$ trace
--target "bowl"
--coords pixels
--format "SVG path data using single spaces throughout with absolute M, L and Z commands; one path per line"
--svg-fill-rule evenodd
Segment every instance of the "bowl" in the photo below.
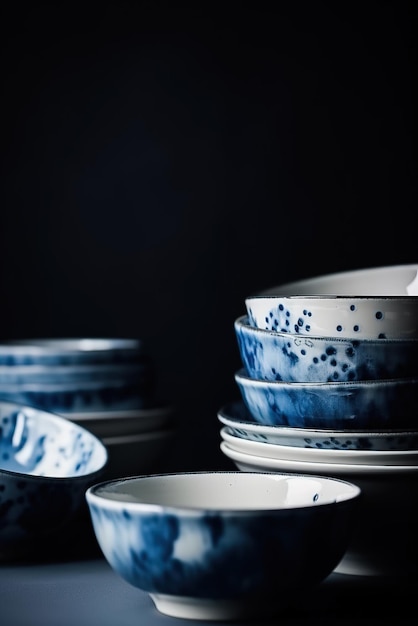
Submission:
M 307 336 L 338 337 L 361 339 L 401 339 L 418 338 L 418 297 L 414 296 L 308 296 L 255 296 L 246 298 L 245 303 L 250 323 L 258 328 L 283 332 L 290 332 Z
M 29 338 L 4 341 L 0 342 L 0 365 L 14 366 L 19 365 L 63 365 L 102 364 L 136 362 L 148 362 L 150 358 L 147 347 L 143 340 L 134 338 Z
M 313 463 L 320 462 L 346 464 L 377 465 L 413 465 L 418 466 L 418 450 L 384 450 L 360 450 L 330 449 L 274 444 L 267 443 L 263 441 L 254 441 L 243 438 L 230 431 L 228 426 L 223 426 L 220 431 L 221 439 L 227 442 L 230 448 L 242 452 L 279 460 L 307 461 Z
M 254 471 L 278 473 L 289 472 L 336 477 L 352 482 L 360 488 L 362 495 L 357 523 L 345 554 L 333 571 L 343 575 L 375 578 L 379 580 L 392 580 L 398 584 L 400 579 L 411 580 L 418 579 L 418 536 L 416 531 L 418 524 L 418 466 L 370 465 L 316 462 L 298 461 L 287 459 L 273 459 L 241 452 L 233 449 L 223 440 L 220 445 L 222 451 L 240 471 L 253 473 Z
M 309 428 L 264 425 L 256 422 L 246 406 L 242 401 L 233 401 L 221 407 L 218 412 L 218 419 L 220 423 L 228 427 L 230 433 L 238 437 L 252 441 L 259 441 L 271 444 L 278 444 L 282 446 L 295 446 L 329 450 L 389 450 L 418 450 L 418 430 L 369 430 L 357 431 L 349 429 L 341 430 Z
M 269 381 L 251 378 L 243 367 L 235 373 L 235 379 L 243 400 L 257 423 L 269 425 L 280 425 L 307 428 L 327 428 L 337 430 L 352 429 L 350 430 L 415 429 L 418 425 L 417 405 L 418 401 L 418 378 L 408 378 L 354 381 L 350 382 L 295 382 Z
M 80 412 L 125 409 L 139 409 L 153 407 L 155 400 L 154 380 L 120 378 L 116 379 L 70 381 L 59 383 L 43 383 L 0 384 L 0 399 L 32 406 L 40 409 L 65 415 Z
M 343 556 L 352 536 L 361 490 L 351 482 L 325 477 L 234 471 L 230 472 L 198 472 L 141 476 L 100 483 L 88 488 L 86 496 L 97 541 L 111 567 L 128 583 L 149 593 L 158 611 L 164 614 L 181 618 L 219 620 L 254 617 L 258 619 L 281 612 L 292 597 L 297 602 L 304 590 L 318 584 L 332 572 Z
M 304 336 L 297 333 L 283 332 L 261 329 L 251 326 L 248 316 L 244 315 L 236 319 L 234 323 L 235 334 L 242 363 L 251 377 L 273 381 L 303 382 L 357 381 L 418 376 L 418 339 L 351 339 L 339 337 L 333 338 L 314 336 Z
M 418 296 L 418 264 L 402 264 L 400 265 L 393 265 L 358 269 L 316 276 L 277 285 L 260 291 L 257 295 L 279 295 L 283 296 L 304 295 L 380 296 Z
M 53 547 L 56 542 L 66 541 L 75 521 L 83 512 L 88 513 L 84 497 L 86 489 L 104 476 L 108 458 L 107 449 L 99 439 L 87 430 L 60 416 L 16 403 L 0 402 L 0 559 L 16 558 L 27 555 L 39 546 L 43 551 L 45 546 Z
M 154 365 L 151 361 L 145 360 L 141 362 L 87 364 L 73 365 L 0 365 L 0 385 L 26 385 L 30 384 L 43 385 L 60 385 L 90 382 L 102 382 L 122 379 L 133 382 L 147 382 L 152 385 L 156 375 Z

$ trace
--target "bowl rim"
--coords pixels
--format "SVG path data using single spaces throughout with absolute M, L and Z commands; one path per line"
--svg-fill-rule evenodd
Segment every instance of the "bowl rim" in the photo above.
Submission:
M 106 480 L 89 486 L 84 494 L 89 505 L 104 506 L 108 509 L 120 511 L 122 509 L 139 513 L 143 512 L 168 513 L 190 517 L 201 516 L 206 513 L 233 516 L 251 516 L 271 514 L 280 514 L 284 511 L 295 510 L 307 510 L 319 507 L 328 507 L 359 498 L 362 492 L 360 487 L 353 482 L 339 477 L 309 474 L 309 473 L 285 471 L 272 473 L 267 471 L 242 472 L 238 470 L 198 470 L 194 471 L 185 471 L 138 475 Z M 110 498 L 103 491 L 113 486 L 120 486 L 127 482 L 163 480 L 180 480 L 184 477 L 207 477 L 212 475 L 237 478 L 241 482 L 249 481 L 252 477 L 261 480 L 265 478 L 272 479 L 314 479 L 324 482 L 340 483 L 346 491 L 339 496 L 320 502 L 288 507 L 281 507 L 229 508 L 224 506 L 214 507 L 175 505 L 168 505 Z
M 234 319 L 234 327 L 238 335 L 242 328 L 245 332 L 250 333 L 257 337 L 268 336 L 275 338 L 279 337 L 285 340 L 307 341 L 317 344 L 327 344 L 332 343 L 349 346 L 355 346 L 361 343 L 368 346 L 390 346 L 394 345 L 398 346 L 411 345 L 418 345 L 418 337 L 377 338 L 364 337 L 360 336 L 356 337 L 352 337 L 332 335 L 314 335 L 266 329 L 254 326 L 249 323 L 249 314 L 243 314 Z

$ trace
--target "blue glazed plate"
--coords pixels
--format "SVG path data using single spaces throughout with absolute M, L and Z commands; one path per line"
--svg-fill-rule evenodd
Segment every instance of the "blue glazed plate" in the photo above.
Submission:
M 239 400 L 225 405 L 218 412 L 218 418 L 221 423 L 229 428 L 228 432 L 236 437 L 257 442 L 264 442 L 270 444 L 278 444 L 284 446 L 296 446 L 306 448 L 317 448 L 327 450 L 365 450 L 395 451 L 418 450 L 418 430 L 386 430 L 372 432 L 368 431 L 352 431 L 346 430 L 342 431 L 323 429 L 316 429 L 280 426 L 269 426 L 256 423 L 244 403 Z

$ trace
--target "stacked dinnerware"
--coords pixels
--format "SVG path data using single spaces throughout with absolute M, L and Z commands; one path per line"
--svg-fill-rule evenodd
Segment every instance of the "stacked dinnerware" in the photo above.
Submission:
M 101 439 L 110 454 L 106 477 L 116 477 L 159 469 L 158 464 L 174 433 L 174 409 L 159 397 L 155 364 L 148 347 L 141 338 L 32 338 L 0 342 L 0 400 L 13 402 L 61 415 L 87 429 Z
M 362 513 L 349 549 L 336 569 L 340 573 L 377 576 L 418 576 L 418 378 L 418 264 L 372 268 L 316 277 L 277 286 L 245 298 L 245 314 L 234 321 L 234 328 L 243 367 L 234 375 L 241 398 L 222 407 L 218 413 L 222 451 L 241 471 L 249 471 L 306 473 L 339 477 L 356 483 L 362 489 Z

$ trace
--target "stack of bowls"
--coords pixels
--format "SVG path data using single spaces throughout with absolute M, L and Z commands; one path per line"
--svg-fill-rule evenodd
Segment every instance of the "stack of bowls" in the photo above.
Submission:
M 174 432 L 174 409 L 159 397 L 155 363 L 143 339 L 132 338 L 43 338 L 39 339 L 23 339 L 0 342 L 0 400 L 18 403 L 63 416 L 88 430 L 101 439 L 110 454 L 106 477 L 116 477 L 128 474 L 159 469 L 157 462 L 162 456 Z
M 276 287 L 245 299 L 246 313 L 235 320 L 234 327 L 243 367 L 234 374 L 241 398 L 222 407 L 217 414 L 221 425 L 221 450 L 240 470 L 306 473 L 344 478 L 357 484 L 363 493 L 362 514 L 352 542 L 337 569 L 340 573 L 385 576 L 418 576 L 418 412 L 418 265 L 403 265 L 360 270 L 312 278 Z

